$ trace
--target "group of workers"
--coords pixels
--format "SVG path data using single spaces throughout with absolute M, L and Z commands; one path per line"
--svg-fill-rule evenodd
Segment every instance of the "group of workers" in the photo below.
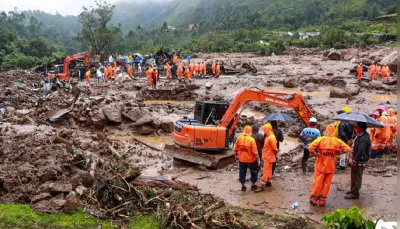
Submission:
M 369 74 L 369 81 L 378 80 L 379 77 L 383 78 L 382 79 L 382 83 L 383 81 L 384 83 L 385 77 L 387 81 L 389 81 L 390 71 L 389 66 L 386 64 L 385 63 L 382 67 L 379 63 L 373 63 L 369 66 L 368 70 Z M 363 64 L 362 63 L 358 63 L 360 64 L 357 67 L 357 71 L 356 73 L 357 79 L 359 82 L 364 74 L 363 68 Z
M 371 128 L 368 134 L 366 122 L 358 122 L 354 125 L 350 123 L 337 121 L 327 125 L 323 137 L 318 129 L 317 119 L 313 116 L 309 121 L 309 126 L 303 129 L 298 140 L 304 143 L 302 166 L 303 173 L 307 174 L 307 161 L 310 156 L 316 157 L 314 169 L 314 176 L 311 189 L 310 203 L 315 206 L 325 206 L 335 170 L 341 168 L 337 166 L 337 159 L 345 155 L 349 155 L 346 160 L 351 169 L 351 183 L 350 190 L 346 192 L 345 199 L 359 199 L 363 172 L 370 158 L 374 158 L 383 155 L 388 148 L 393 147 L 392 142 L 396 134 L 396 126 L 397 122 L 395 110 L 381 105 L 377 109 L 374 116 L 385 128 Z M 272 121 L 261 127 L 265 135 L 260 134 L 257 127 L 245 126 L 243 134 L 237 138 L 234 146 L 235 156 L 239 163 L 239 180 L 242 185 L 241 191 L 247 191 L 245 184 L 247 169 L 250 170 L 251 189 L 256 192 L 261 192 L 267 187 L 272 187 L 272 178 L 277 158 L 277 154 L 279 150 L 279 142 L 283 141 L 282 132 L 277 128 L 277 121 Z M 262 180 L 258 188 L 256 184 L 257 180 L 257 175 L 261 166 L 261 160 L 263 163 Z M 337 113 L 351 113 L 351 109 L 346 106 Z

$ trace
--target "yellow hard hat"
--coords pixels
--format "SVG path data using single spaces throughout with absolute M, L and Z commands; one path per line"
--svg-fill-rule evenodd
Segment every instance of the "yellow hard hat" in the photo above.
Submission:
M 343 111 L 346 113 L 351 113 L 351 109 L 347 106 L 346 106 L 342 108 L 342 112 Z

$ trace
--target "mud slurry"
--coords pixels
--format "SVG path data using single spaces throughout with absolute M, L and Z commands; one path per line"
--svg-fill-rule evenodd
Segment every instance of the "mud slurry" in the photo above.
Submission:
M 382 215 L 390 221 L 397 217 L 394 202 L 397 169 L 395 159 L 374 159 L 365 171 L 361 200 L 347 201 L 342 198 L 349 185 L 350 179 L 349 169 L 336 172 L 326 208 L 310 207 L 308 201 L 312 179 L 313 159 L 308 163 L 310 174 L 304 176 L 299 172 L 302 149 L 296 139 L 304 125 L 300 120 L 290 123 L 279 123 L 285 135 L 278 157 L 278 169 L 273 181 L 273 187 L 265 192 L 256 194 L 250 191 L 239 192 L 238 169 L 234 164 L 222 169 L 211 171 L 183 164 L 174 165 L 172 158 L 163 151 L 163 145 L 172 143 L 173 122 L 184 116 L 193 117 L 195 100 L 231 101 L 238 92 L 246 88 L 256 87 L 270 91 L 297 93 L 303 96 L 320 122 L 322 131 L 333 115 L 346 104 L 354 111 L 370 114 L 380 103 L 397 109 L 396 87 L 378 82 L 357 84 L 349 71 L 353 66 L 350 62 L 324 60 L 321 52 L 302 50 L 296 54 L 268 57 L 262 57 L 251 54 L 208 54 L 200 57 L 202 61 L 223 57 L 227 64 L 238 66 L 241 58 L 252 63 L 259 71 L 239 76 L 222 76 L 218 79 L 196 79 L 190 84 L 180 84 L 176 81 L 160 80 L 157 90 L 146 89 L 144 78 L 129 80 L 121 76 L 113 83 L 91 84 L 77 83 L 82 92 L 72 111 L 55 122 L 49 122 L 46 112 L 71 104 L 72 97 L 68 89 L 58 89 L 45 99 L 41 91 L 32 85 L 41 81 L 42 76 L 23 71 L 14 71 L 0 74 L 0 87 L 11 89 L 11 94 L 0 94 L 6 113 L 0 127 L 0 202 L 32 203 L 35 209 L 45 212 L 67 211 L 87 203 L 86 192 L 93 194 L 103 175 L 109 180 L 119 167 L 127 169 L 123 162 L 139 170 L 145 175 L 173 175 L 184 181 L 199 186 L 200 194 L 209 193 L 231 205 L 250 209 L 248 214 L 233 210 L 232 214 L 243 222 L 264 228 L 306 228 L 302 221 L 319 220 L 321 215 L 334 209 L 356 205 L 369 210 L 368 216 L 376 218 Z M 263 125 L 261 119 L 270 113 L 280 111 L 295 115 L 293 110 L 257 103 L 251 103 L 246 106 L 236 130 L 238 136 L 245 125 Z M 336 88 L 359 91 L 346 98 L 330 98 L 330 91 Z M 251 210 L 259 210 L 279 216 L 254 215 Z M 287 218 L 278 219 L 281 215 L 304 219 L 291 221 Z M 295 202 L 300 202 L 297 209 L 291 210 L 289 206 Z M 13 85 L 16 80 L 22 83 L 21 89 Z M 57 135 L 68 141 L 63 143 L 56 140 Z M 361 50 L 359 55 L 365 55 L 372 50 Z M 383 56 L 391 50 L 380 49 Z M 296 83 L 289 88 L 288 79 Z M 84 195 L 78 194 L 85 187 Z M 94 207 L 99 203 L 91 202 Z M 212 87 L 206 88 L 206 82 Z M 116 156 L 114 149 L 121 157 Z

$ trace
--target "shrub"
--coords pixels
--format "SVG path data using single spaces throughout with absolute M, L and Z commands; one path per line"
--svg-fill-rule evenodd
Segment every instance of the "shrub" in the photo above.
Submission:
M 328 213 L 324 215 L 321 219 L 321 220 L 325 222 L 327 227 L 331 228 L 340 229 L 374 229 L 375 225 L 374 221 L 367 219 L 366 220 L 363 216 L 367 211 L 366 209 L 360 210 L 358 207 L 354 206 L 349 209 L 350 210 L 342 209 L 338 209 L 334 212 Z

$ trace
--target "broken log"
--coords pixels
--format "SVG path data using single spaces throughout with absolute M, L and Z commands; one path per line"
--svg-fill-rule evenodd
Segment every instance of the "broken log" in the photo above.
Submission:
M 64 138 L 57 136 L 56 137 L 54 141 L 56 143 L 64 143 L 71 146 L 73 145 L 72 141 L 70 141 Z
M 182 188 L 186 188 L 187 190 L 191 190 L 198 191 L 198 188 L 194 185 L 177 180 L 175 178 L 168 176 L 139 176 L 139 177 L 135 179 L 132 183 L 133 185 L 138 186 L 148 186 L 153 187 L 168 188 L 177 189 Z
M 108 147 L 110 151 L 111 151 L 113 155 L 118 156 L 116 157 L 121 158 L 121 154 L 113 147 L 110 145 L 108 146 L 110 147 Z
M 136 138 L 137 137 L 132 137 L 132 139 L 150 148 L 157 151 L 163 151 L 163 150 L 156 147 L 150 145 Z

